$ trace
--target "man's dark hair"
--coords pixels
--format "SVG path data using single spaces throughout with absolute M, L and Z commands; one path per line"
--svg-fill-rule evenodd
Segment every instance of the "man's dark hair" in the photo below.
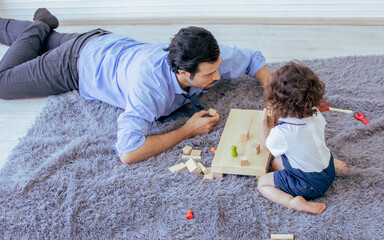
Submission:
M 207 30 L 203 28 L 191 26 L 189 27 L 180 29 L 178 33 L 174 37 L 171 41 L 169 47 L 164 49 L 165 51 L 169 51 L 169 56 L 168 54 L 167 60 L 171 67 L 173 72 L 177 73 L 179 69 L 180 70 L 184 70 L 190 73 L 192 80 L 198 69 L 199 63 L 206 62 L 212 63 L 217 61 L 219 57 L 220 51 L 218 44 L 212 33 Z

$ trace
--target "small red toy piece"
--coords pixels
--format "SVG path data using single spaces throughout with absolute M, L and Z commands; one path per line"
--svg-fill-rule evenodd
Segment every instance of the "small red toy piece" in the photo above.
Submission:
M 211 151 L 215 154 L 216 153 L 216 149 L 213 147 L 209 150 Z
M 370 124 L 370 121 L 366 119 L 365 120 L 365 115 L 362 113 L 357 113 L 356 115 L 355 113 L 355 118 L 360 121 L 362 121 L 366 126 L 369 122 Z
M 322 112 L 329 111 L 330 109 L 330 107 L 324 102 L 320 102 L 320 105 L 316 107 L 320 110 L 318 111 Z
M 193 211 L 192 210 L 188 210 L 187 213 L 187 214 L 186 218 L 189 219 L 193 219 Z

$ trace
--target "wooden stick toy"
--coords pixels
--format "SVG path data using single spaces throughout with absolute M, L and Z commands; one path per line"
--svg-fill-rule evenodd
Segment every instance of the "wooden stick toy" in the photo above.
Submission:
M 354 111 L 350 110 L 336 108 L 330 107 L 324 102 L 321 102 L 320 106 L 316 107 L 318 108 L 320 112 L 330 111 L 334 111 L 346 113 L 354 113 Z

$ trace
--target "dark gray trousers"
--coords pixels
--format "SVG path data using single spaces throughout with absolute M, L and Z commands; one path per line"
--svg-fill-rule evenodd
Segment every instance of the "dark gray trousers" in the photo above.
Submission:
M 34 22 L 13 20 L 0 18 L 0 43 L 10 46 L 0 63 L 0 98 L 5 99 L 14 99 L 39 97 L 58 94 L 78 89 L 78 79 L 77 60 L 82 46 L 90 39 L 108 33 L 106 31 L 99 29 L 82 34 L 65 34 L 50 30 L 49 26 L 43 22 L 39 21 Z

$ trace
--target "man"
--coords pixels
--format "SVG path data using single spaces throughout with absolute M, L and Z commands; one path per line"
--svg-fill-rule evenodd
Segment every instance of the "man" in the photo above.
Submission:
M 99 29 L 82 34 L 64 34 L 53 31 L 59 24 L 57 18 L 44 8 L 36 11 L 32 22 L 0 18 L 0 43 L 10 46 L 0 63 L 0 98 L 8 99 L 38 97 L 78 90 L 81 96 L 88 100 L 99 100 L 126 110 L 118 117 L 118 130 L 115 148 L 123 163 L 128 164 L 139 161 L 158 154 L 172 147 L 181 141 L 198 135 L 208 133 L 219 120 L 218 114 L 213 117 L 205 117 L 209 111 L 204 110 L 198 111 L 181 127 L 168 133 L 151 136 L 146 136 L 152 122 L 172 114 L 182 106 L 191 102 L 199 109 L 203 108 L 198 102 L 198 96 L 205 90 L 211 88 L 220 78 L 229 79 L 238 77 L 243 73 L 254 76 L 261 85 L 266 83 L 270 73 L 263 56 L 259 51 L 219 45 L 211 33 L 203 28 L 191 27 L 181 29 L 172 40 L 170 44 L 152 44 L 139 42 L 127 36 L 115 34 Z

